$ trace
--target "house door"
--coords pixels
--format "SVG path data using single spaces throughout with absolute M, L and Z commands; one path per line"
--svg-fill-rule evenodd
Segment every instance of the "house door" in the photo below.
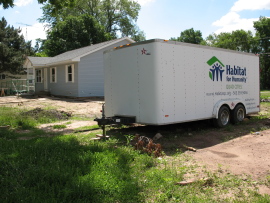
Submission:
M 44 84 L 44 91 L 48 91 L 48 86 L 47 73 L 47 68 L 44 68 L 44 74 L 43 78 Z

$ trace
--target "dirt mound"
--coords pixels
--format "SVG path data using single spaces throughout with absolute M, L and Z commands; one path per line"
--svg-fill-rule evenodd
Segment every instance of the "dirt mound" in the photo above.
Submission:
M 65 120 L 69 119 L 72 115 L 72 114 L 68 112 L 55 110 L 53 109 L 49 110 L 45 110 L 41 108 L 35 108 L 35 109 L 25 112 L 24 115 L 33 117 L 33 118 L 37 119 L 41 117 L 46 117 L 51 118 L 57 120 Z

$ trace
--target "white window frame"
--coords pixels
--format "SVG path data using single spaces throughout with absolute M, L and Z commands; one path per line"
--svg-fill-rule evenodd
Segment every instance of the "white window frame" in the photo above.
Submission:
M 66 77 L 66 83 L 70 83 L 70 82 L 74 83 L 74 64 L 68 64 L 70 65 L 66 65 L 66 75 L 65 73 Z M 68 72 L 68 68 L 71 67 L 71 73 Z
M 36 83 L 42 83 L 43 81 L 43 73 L 42 69 L 36 69 L 35 71 L 35 75 Z M 40 76 L 38 76 L 38 72 L 40 71 Z M 38 77 L 40 77 L 40 81 L 39 82 Z
M 50 83 L 57 83 L 57 68 L 55 67 L 51 67 L 50 70 Z M 54 77 L 53 76 L 53 72 L 52 74 L 53 68 L 55 70 Z

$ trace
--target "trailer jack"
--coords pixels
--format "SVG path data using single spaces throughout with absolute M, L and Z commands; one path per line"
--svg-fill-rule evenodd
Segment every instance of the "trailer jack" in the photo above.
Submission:
M 110 137 L 106 135 L 106 125 L 119 124 L 126 124 L 135 123 L 136 120 L 135 117 L 124 117 L 120 116 L 106 117 L 105 114 L 105 104 L 103 104 L 102 107 L 102 117 L 100 118 L 96 118 L 94 119 L 102 129 L 103 134 L 101 135 L 96 135 L 101 139 L 105 139 Z

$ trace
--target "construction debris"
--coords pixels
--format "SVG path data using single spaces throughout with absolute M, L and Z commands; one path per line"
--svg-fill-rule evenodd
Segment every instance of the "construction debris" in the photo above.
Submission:
M 134 139 L 136 143 L 135 144 L 135 150 L 139 150 L 143 152 L 145 152 L 149 155 L 154 155 L 155 158 L 162 156 L 162 148 L 160 144 L 158 144 L 154 143 L 152 139 L 145 136 L 141 136 L 138 134 L 136 134 Z
M 189 147 L 185 145 L 183 145 L 184 148 L 190 151 L 192 151 L 196 152 L 198 150 L 192 147 Z

